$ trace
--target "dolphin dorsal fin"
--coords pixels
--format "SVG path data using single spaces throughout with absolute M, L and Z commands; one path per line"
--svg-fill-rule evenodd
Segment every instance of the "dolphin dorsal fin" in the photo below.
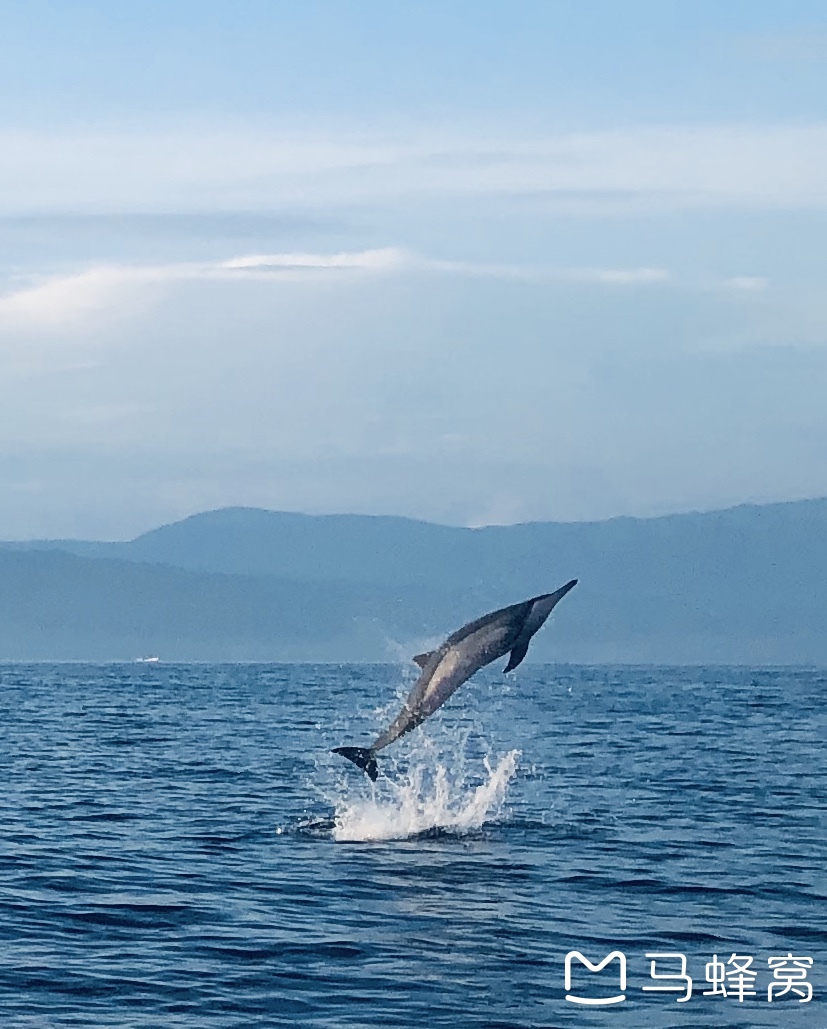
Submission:
M 433 651 L 431 652 L 427 652 L 415 655 L 412 659 L 422 670 L 433 655 Z

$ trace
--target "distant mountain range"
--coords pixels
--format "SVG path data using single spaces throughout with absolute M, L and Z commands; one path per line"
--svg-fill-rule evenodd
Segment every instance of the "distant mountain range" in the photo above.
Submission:
M 393 517 L 313 516 L 234 507 L 196 515 L 121 543 L 65 540 L 0 543 L 0 660 L 123 660 L 153 653 L 163 660 L 263 660 L 382 661 L 403 659 L 483 612 L 553 589 L 574 576 L 581 581 L 533 643 L 529 659 L 592 662 L 827 664 L 827 499 L 646 519 L 620 518 L 596 523 L 537 523 L 475 529 L 449 527 Z

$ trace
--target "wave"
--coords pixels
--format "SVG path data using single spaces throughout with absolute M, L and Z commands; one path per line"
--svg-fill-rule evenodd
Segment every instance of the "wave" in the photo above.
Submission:
M 519 751 L 513 750 L 504 755 L 493 765 L 487 757 L 483 759 L 486 775 L 481 783 L 472 786 L 467 780 L 464 761 L 460 762 L 458 770 L 449 771 L 445 764 L 430 765 L 424 762 L 412 765 L 400 781 L 387 780 L 372 786 L 370 798 L 340 798 L 335 803 L 332 836 L 337 842 L 362 842 L 406 839 L 436 831 L 466 833 L 481 828 L 486 821 L 498 815 L 504 804 L 509 783 L 516 773 Z

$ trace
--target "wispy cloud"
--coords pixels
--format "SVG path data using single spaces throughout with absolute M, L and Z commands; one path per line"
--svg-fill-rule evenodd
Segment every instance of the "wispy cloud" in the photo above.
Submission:
M 405 257 L 402 251 L 389 249 L 327 254 L 293 253 L 241 256 L 225 261 L 206 263 L 189 262 L 149 265 L 112 264 L 88 268 L 76 273 L 50 276 L 0 297 L 0 329 L 59 329 L 81 324 L 117 309 L 129 315 L 137 302 L 154 300 L 161 288 L 183 281 L 205 279 L 237 279 L 239 275 L 270 278 L 275 274 L 299 274 L 394 270 L 404 265 Z
M 736 276 L 724 280 L 723 285 L 729 289 L 746 292 L 758 292 L 766 290 L 769 284 L 768 280 L 764 277 L 754 276 Z
M 587 268 L 573 269 L 562 273 L 562 277 L 575 281 L 586 283 L 595 283 L 605 285 L 626 286 L 649 285 L 663 283 L 670 279 L 670 274 L 666 269 L 651 267 L 619 269 L 602 268 L 592 269 Z
M 30 327 L 57 329 L 85 321 L 130 298 L 135 288 L 156 280 L 155 270 L 115 266 L 92 267 L 76 274 L 53 276 L 0 297 L 0 329 L 24 329 Z
M 827 125 L 737 125 L 671 126 L 522 137 L 494 128 L 485 139 L 470 133 L 411 132 L 404 141 L 389 134 L 332 131 L 293 135 L 244 126 L 215 130 L 102 131 L 87 133 L 0 133 L 0 211 L 9 214 L 42 211 L 159 211 L 304 210 L 460 199 L 524 198 L 536 203 L 553 201 L 572 211 L 627 205 L 669 207 L 784 207 L 804 209 L 827 206 Z
M 416 272 L 540 282 L 566 282 L 613 286 L 635 286 L 662 283 L 669 278 L 667 270 L 658 268 L 562 268 L 542 266 L 475 263 L 431 259 L 397 247 L 337 253 L 286 253 L 245 255 L 213 263 L 176 263 L 144 266 L 112 265 L 93 267 L 74 274 L 53 276 L 0 297 L 0 330 L 60 330 L 86 324 L 93 319 L 114 314 L 129 316 L 140 304 L 152 302 L 163 289 L 184 281 L 201 280 L 239 281 L 239 277 L 278 281 L 295 276 L 330 276 Z
M 645 285 L 665 282 L 671 277 L 667 269 L 652 267 L 628 268 L 594 268 L 582 267 L 568 268 L 543 265 L 487 263 L 424 258 L 408 255 L 407 266 L 474 277 L 508 279 L 533 282 L 562 282 L 610 285 Z
M 353 252 L 346 252 L 329 254 L 298 253 L 253 255 L 234 258 L 214 266 L 214 271 L 229 270 L 258 271 L 273 270 L 321 270 L 356 269 L 376 271 L 396 270 L 410 263 L 409 255 L 403 250 L 396 248 L 384 248 Z

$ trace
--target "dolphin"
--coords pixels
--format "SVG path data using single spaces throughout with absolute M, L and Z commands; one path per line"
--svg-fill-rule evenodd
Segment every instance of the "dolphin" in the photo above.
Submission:
M 555 606 L 578 582 L 574 579 L 552 593 L 540 595 L 482 616 L 453 633 L 435 650 L 417 655 L 412 659 L 423 669 L 395 721 L 368 747 L 344 746 L 333 750 L 362 768 L 373 782 L 378 778 L 376 754 L 402 736 L 415 728 L 434 712 L 465 682 L 479 669 L 510 652 L 504 673 L 510 672 L 520 664 L 526 655 L 531 638 L 542 626 Z

